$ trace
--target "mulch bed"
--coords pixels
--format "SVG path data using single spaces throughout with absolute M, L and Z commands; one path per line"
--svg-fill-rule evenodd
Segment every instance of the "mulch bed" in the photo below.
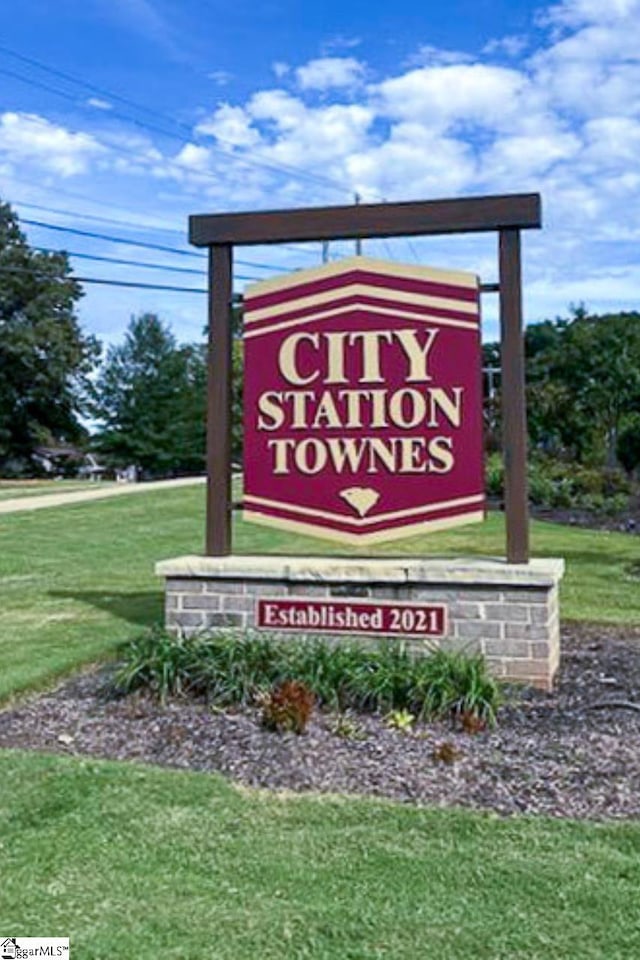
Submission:
M 607 514 L 602 511 L 591 510 L 574 507 L 549 507 L 529 503 L 530 516 L 538 520 L 599 531 L 618 532 L 640 537 L 640 496 L 636 495 L 630 498 L 628 506 L 622 511 L 612 514 Z M 494 497 L 488 497 L 488 508 L 493 511 L 504 512 L 504 502 Z
M 527 689 L 511 690 L 496 729 L 471 736 L 443 724 L 423 726 L 409 734 L 388 728 L 380 716 L 357 716 L 360 738 L 347 738 L 336 735 L 336 714 L 316 712 L 305 736 L 271 734 L 261 726 L 257 710 L 214 712 L 201 703 L 175 701 L 163 706 L 144 694 L 112 699 L 106 692 L 107 673 L 103 670 L 76 676 L 49 693 L 33 697 L 0 713 L 0 746 L 33 749 L 76 755 L 140 761 L 177 768 L 219 772 L 242 784 L 262 788 L 366 795 L 434 806 L 457 806 L 494 811 L 502 815 L 527 813 L 590 819 L 627 818 L 640 816 L 640 711 L 627 705 L 640 703 L 640 629 L 574 624 L 563 630 L 563 662 L 553 695 Z M 451 764 L 435 758 L 441 744 L 450 743 L 459 756 Z M 628 706 L 600 706 L 609 701 Z
M 535 519 L 594 530 L 624 533 L 640 537 L 640 507 L 636 504 L 632 504 L 627 510 L 615 515 L 607 515 L 602 512 L 582 509 L 566 508 L 549 508 L 538 506 L 531 506 L 531 515 Z

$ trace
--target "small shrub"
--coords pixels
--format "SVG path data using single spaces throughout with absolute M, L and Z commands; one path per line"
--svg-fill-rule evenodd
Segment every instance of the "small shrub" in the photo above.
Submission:
M 467 733 L 471 735 L 479 734 L 485 730 L 487 725 L 485 719 L 470 711 L 464 711 L 460 716 L 460 722 L 463 730 Z
M 416 719 L 414 714 L 404 708 L 403 710 L 395 710 L 390 712 L 385 719 L 386 725 L 391 728 L 396 729 L 402 732 L 406 733 L 411 731 L 414 725 Z
M 605 508 L 606 501 L 603 495 L 599 493 L 594 494 L 585 494 L 580 499 L 580 504 L 581 508 L 595 513 L 601 513 Z
M 355 644 L 328 644 L 320 639 L 284 640 L 267 635 L 225 633 L 203 637 L 177 638 L 157 630 L 127 644 L 123 650 L 123 660 L 115 676 L 115 689 L 127 693 L 142 688 L 150 690 L 162 699 L 174 695 L 201 696 L 220 706 L 253 703 L 258 691 L 271 689 L 294 679 L 312 691 L 318 702 L 338 711 L 355 710 L 387 714 L 391 711 L 410 711 L 418 720 L 461 715 L 466 711 L 493 725 L 499 701 L 498 683 L 488 674 L 484 659 L 479 655 L 439 650 L 424 656 L 414 656 L 402 641 L 384 641 L 374 646 Z
M 629 496 L 622 493 L 614 494 L 604 501 L 603 508 L 603 512 L 610 516 L 615 516 L 628 510 L 629 506 Z
M 485 484 L 487 497 L 502 498 L 504 495 L 504 468 L 503 459 L 501 455 L 497 453 L 492 453 L 486 458 L 485 473 Z
M 435 761 L 451 765 L 461 758 L 462 754 L 454 744 L 449 741 L 444 741 L 434 748 L 432 756 Z
M 620 470 L 609 468 L 595 468 L 539 456 L 530 462 L 528 471 L 529 493 L 531 502 L 538 505 L 554 508 L 570 508 L 612 513 L 624 510 L 627 506 L 631 488 L 629 478 Z
M 475 716 L 491 725 L 495 725 L 500 696 L 497 681 L 489 675 L 484 658 L 479 654 L 472 655 L 462 651 L 451 651 L 440 649 L 423 659 L 417 668 L 421 671 L 420 686 L 423 695 L 421 718 L 452 716 L 459 719 L 463 714 Z
M 617 451 L 619 460 L 627 473 L 620 469 L 609 467 L 595 467 L 564 461 L 536 451 L 528 462 L 528 480 L 529 498 L 532 504 L 550 508 L 569 508 L 602 511 L 611 514 L 624 511 L 628 506 L 628 498 L 632 492 L 631 472 L 640 467 L 640 414 L 633 414 L 625 422 L 619 436 Z M 502 455 L 494 453 L 486 457 L 485 474 L 485 485 L 487 496 L 497 498 L 504 497 L 504 471 Z
M 528 471 L 528 486 L 529 498 L 532 503 L 536 505 L 541 505 L 554 506 L 555 492 L 553 481 L 538 464 L 530 463 Z
M 287 680 L 280 684 L 262 698 L 262 719 L 264 726 L 271 730 L 279 732 L 293 732 L 299 735 L 305 731 L 315 702 L 314 694 L 304 683 L 294 680 Z
M 360 724 L 352 717 L 346 714 L 340 714 L 334 722 L 331 729 L 334 735 L 343 739 L 352 740 L 364 740 L 367 736 L 366 732 Z
M 115 674 L 114 685 L 118 692 L 129 693 L 142 688 L 148 689 L 163 701 L 170 695 L 178 695 L 190 691 L 189 665 L 193 657 L 193 641 L 170 635 L 161 629 L 156 627 L 145 634 L 130 641 L 126 648 L 125 656 Z

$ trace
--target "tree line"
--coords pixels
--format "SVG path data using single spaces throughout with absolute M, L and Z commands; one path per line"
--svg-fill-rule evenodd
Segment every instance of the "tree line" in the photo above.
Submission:
M 624 467 L 629 473 L 640 465 L 640 312 L 627 312 L 591 315 L 581 306 L 570 310 L 570 316 L 528 325 L 525 331 L 528 430 L 531 449 L 557 458 L 591 466 Z M 485 413 L 490 445 L 498 446 L 500 427 L 500 388 L 492 398 L 486 390 Z M 495 371 L 499 368 L 500 347 L 497 342 L 483 347 L 485 370 Z
M 44 253 L 30 247 L 9 205 L 0 203 L 0 475 L 34 472 L 33 452 L 41 445 L 69 444 L 91 449 L 113 467 L 135 464 L 147 477 L 204 471 L 207 349 L 203 343 L 180 344 L 162 319 L 150 313 L 132 318 L 122 343 L 104 350 L 96 338 L 81 331 L 76 312 L 83 288 L 73 279 L 67 255 Z M 592 466 L 623 466 L 629 473 L 640 466 L 640 312 L 591 315 L 582 307 L 572 310 L 570 316 L 528 325 L 525 335 L 528 421 L 531 449 L 555 458 Z M 489 451 L 500 447 L 500 345 L 492 343 L 484 345 L 486 438 Z M 242 345 L 239 315 L 235 313 L 232 457 L 242 460 Z
M 105 350 L 96 338 L 83 332 L 75 311 L 83 293 L 80 284 L 72 278 L 68 255 L 43 253 L 29 246 L 9 205 L 0 203 L 0 476 L 31 474 L 38 469 L 34 454 L 40 448 L 72 447 L 93 450 L 108 467 L 136 466 L 146 477 L 202 472 L 205 468 L 205 434 L 207 347 L 202 343 L 179 344 L 168 325 L 153 313 L 131 318 L 123 342 Z M 233 456 L 241 457 L 241 426 L 242 344 L 234 342 Z

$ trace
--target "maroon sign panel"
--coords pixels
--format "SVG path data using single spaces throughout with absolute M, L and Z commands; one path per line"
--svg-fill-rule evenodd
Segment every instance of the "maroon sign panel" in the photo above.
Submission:
M 419 638 L 442 637 L 446 634 L 447 622 L 446 607 L 441 604 L 396 603 L 391 601 L 375 601 L 292 598 L 261 598 L 256 601 L 256 626 L 276 631 L 301 630 L 317 633 L 341 633 L 369 635 L 414 637 Z
M 244 516 L 246 520 L 356 544 L 365 544 L 479 520 L 484 518 L 481 376 L 478 279 L 472 274 L 440 271 L 357 257 L 253 285 L 245 293 L 244 482 Z

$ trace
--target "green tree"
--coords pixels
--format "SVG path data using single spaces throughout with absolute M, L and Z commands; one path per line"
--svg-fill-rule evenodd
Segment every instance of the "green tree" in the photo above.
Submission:
M 640 313 L 589 315 L 582 306 L 574 310 L 571 320 L 535 325 L 527 329 L 527 342 L 539 345 L 536 351 L 530 349 L 528 362 L 530 431 L 534 441 L 553 440 L 580 461 L 605 462 L 615 466 L 617 445 L 621 424 L 630 413 L 640 410 Z
M 525 332 L 528 428 L 532 445 L 548 452 L 569 457 L 583 463 L 615 465 L 619 457 L 621 429 L 631 415 L 640 412 L 640 314 L 633 312 L 592 316 L 581 306 L 573 309 L 571 317 L 529 325 Z M 499 344 L 489 344 L 484 346 L 484 356 L 495 362 L 499 352 Z M 485 419 L 490 408 L 490 400 L 485 391 Z
M 620 429 L 617 442 L 617 455 L 620 462 L 624 469 L 630 474 L 640 467 L 640 413 L 631 413 L 623 422 Z
M 102 425 L 96 437 L 97 447 L 117 465 L 136 464 L 146 473 L 153 476 L 203 471 L 205 463 L 206 349 L 198 345 L 178 346 L 172 332 L 154 314 L 145 314 L 131 320 L 123 344 L 110 348 L 99 375 L 96 387 L 97 401 L 95 412 Z
M 100 346 L 94 337 L 83 335 L 74 311 L 83 290 L 71 277 L 67 254 L 45 254 L 31 249 L 19 227 L 18 220 L 8 204 L 0 203 L 0 469 L 28 469 L 33 448 L 41 443 L 77 442 L 87 435 L 81 421 L 90 399 L 90 374 L 99 358 Z

